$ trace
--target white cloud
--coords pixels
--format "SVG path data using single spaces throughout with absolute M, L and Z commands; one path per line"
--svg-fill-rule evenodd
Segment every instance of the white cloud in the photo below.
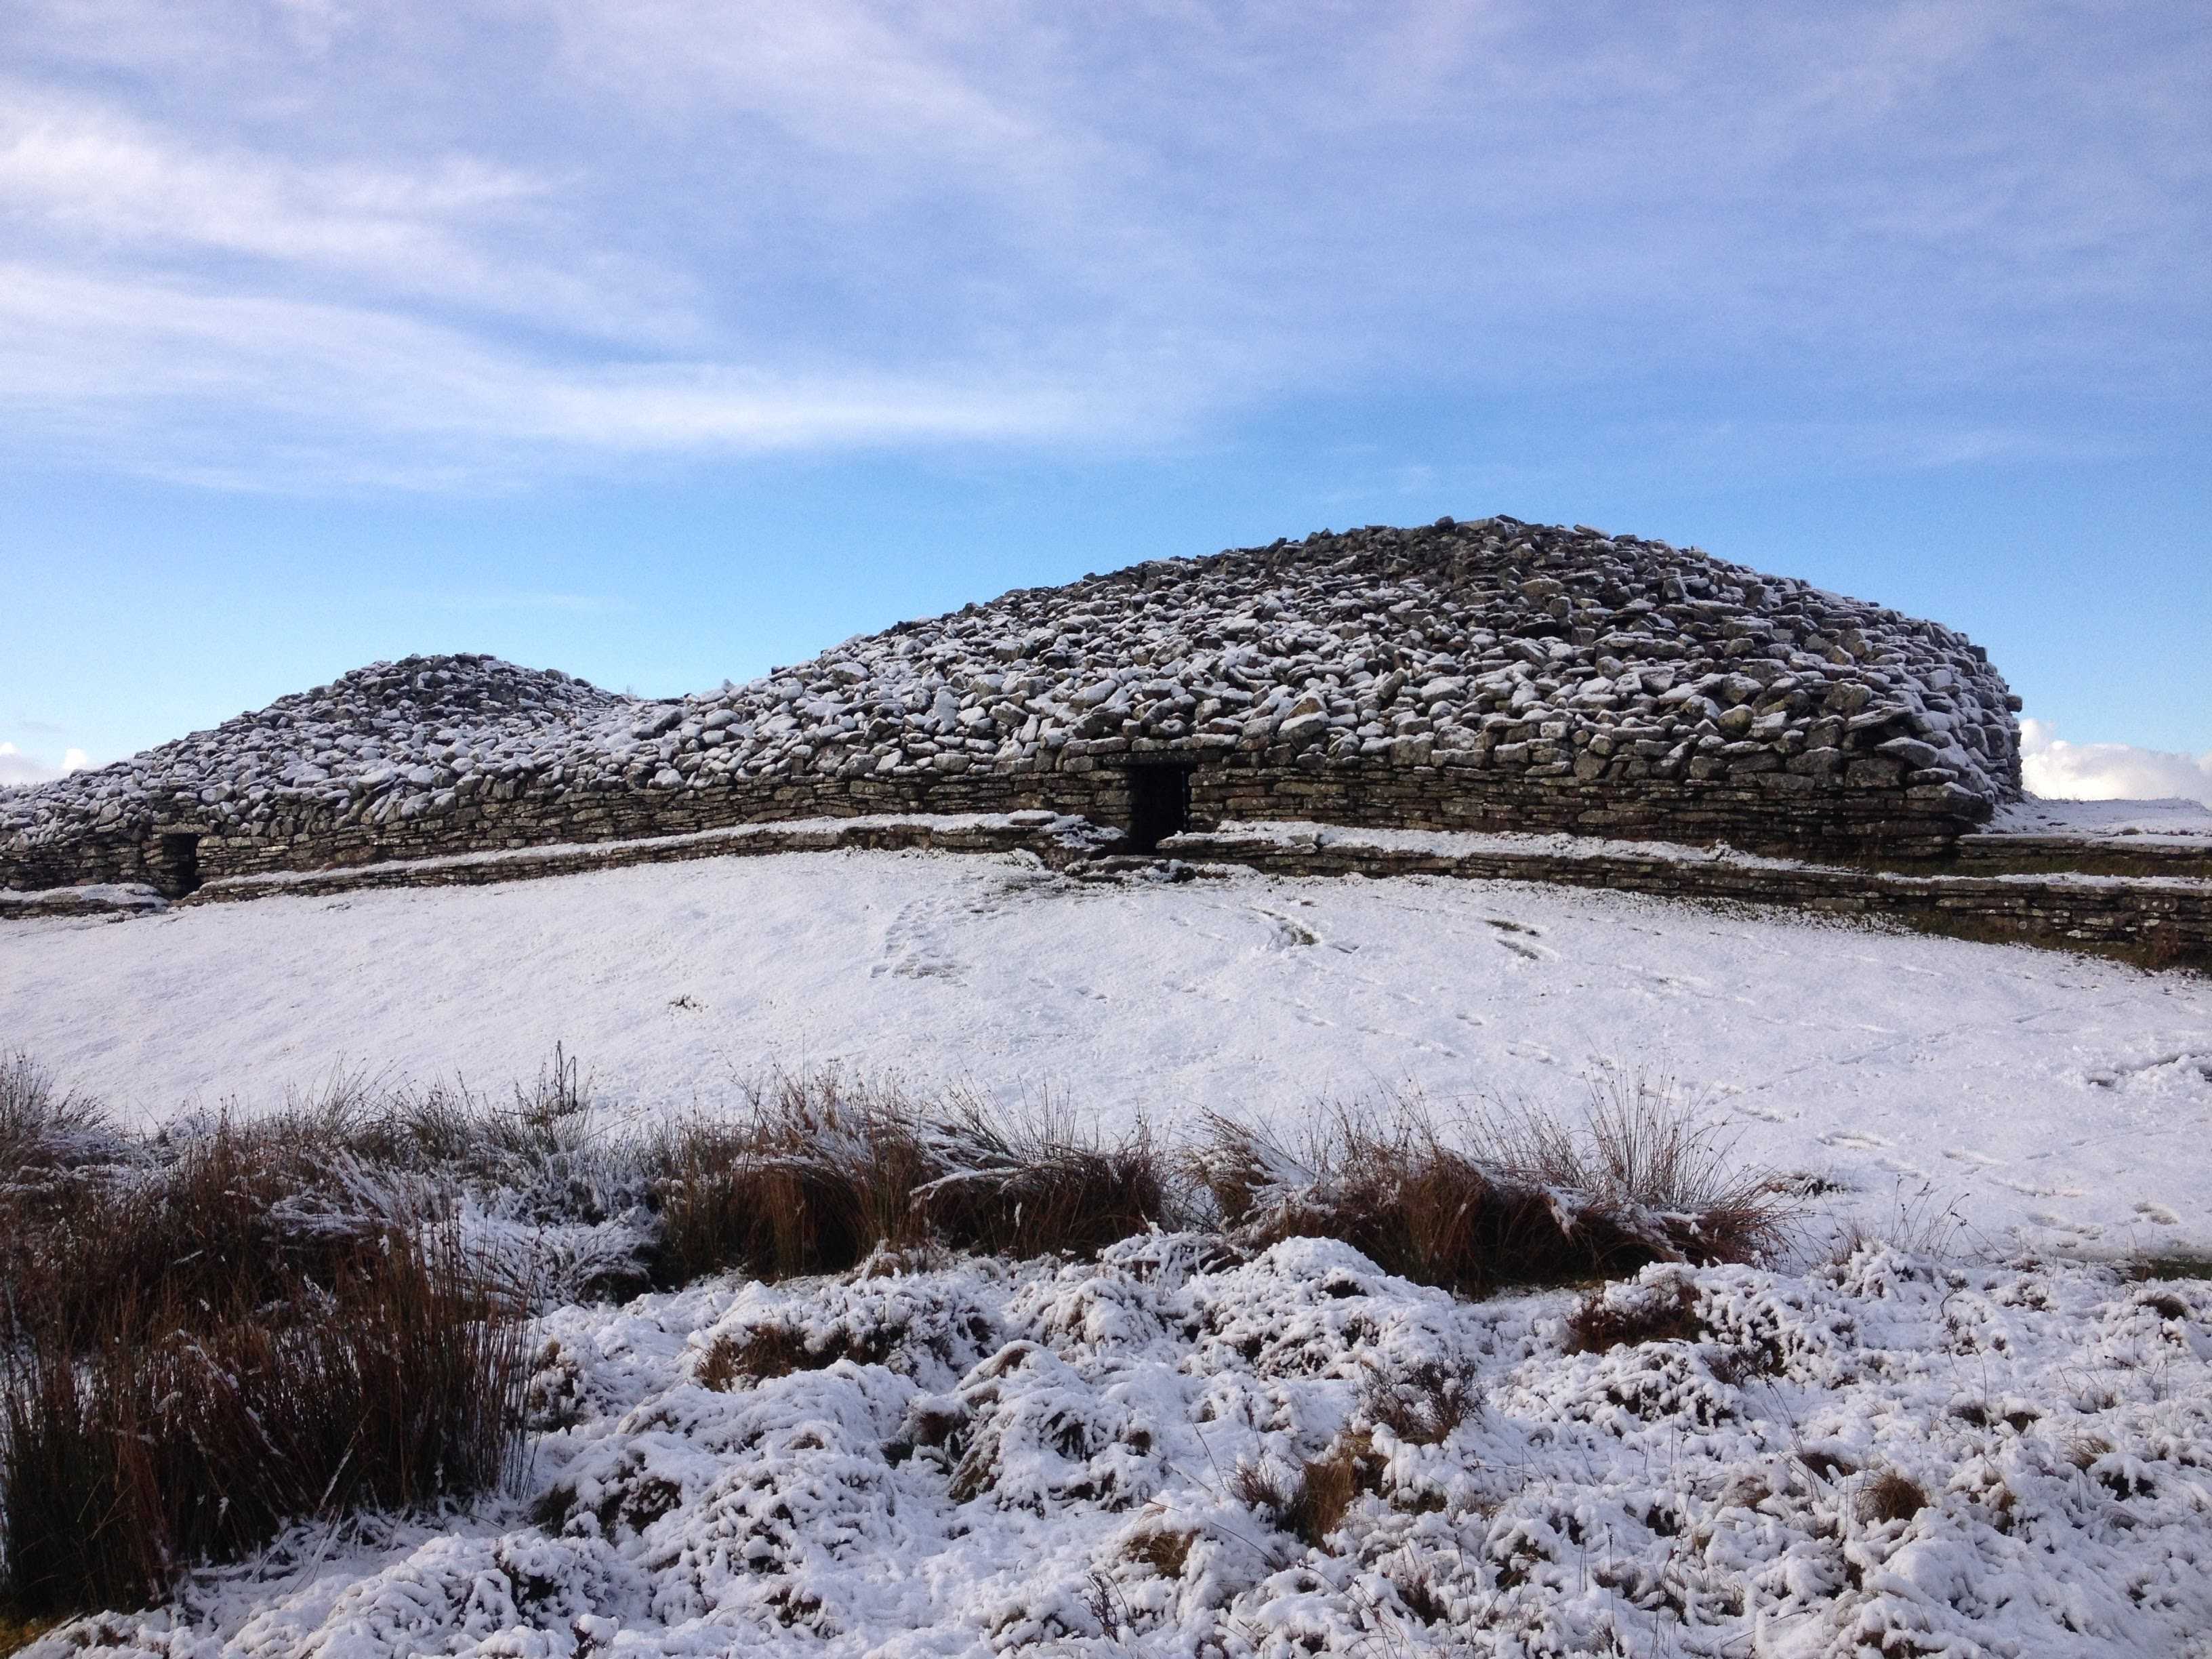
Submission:
M 569 468 L 581 457 L 806 447 L 1177 439 L 1207 415 L 1384 387 L 1570 397 L 1680 372 L 1702 388 L 1740 376 L 1822 403 L 1972 387 L 1992 397 L 1916 422 L 1883 407 L 1865 429 L 1930 428 L 1911 447 L 1937 466 L 2071 449 L 2080 438 L 2026 389 L 2094 381 L 2192 397 L 2206 368 L 2191 304 L 2206 242 L 2203 64 L 2179 21 L 2109 27 L 2091 6 L 1872 0 L 1832 9 L 1547 7 L 1526 0 L 1254 7 L 1172 0 L 1084 11 L 1031 0 L 946 7 L 888 0 L 459 0 L 359 8 L 325 0 L 21 0 L 0 12 L 0 209 L 15 283 L 128 296 L 51 348 L 0 341 L 9 447 L 71 447 L 126 426 L 109 463 L 173 477 L 459 482 Z
M 73 747 L 66 750 L 59 766 L 52 765 L 22 751 L 14 743 L 0 741 L 0 788 L 20 787 L 47 781 L 87 767 L 90 762 L 85 751 Z
M 2195 757 L 2112 743 L 2077 744 L 2058 738 L 2051 724 L 2031 718 L 2021 720 L 2023 780 L 2029 793 L 2048 799 L 2119 800 L 2184 799 L 2212 805 L 2212 752 Z
M 45 422 L 51 434 L 70 429 L 82 447 L 158 473 L 272 489 L 339 482 L 407 483 L 408 474 L 387 458 L 434 443 L 445 464 L 480 479 L 520 465 L 531 450 L 571 454 L 754 453 L 878 443 L 1024 439 L 1112 429 L 1143 406 L 1158 421 L 1176 406 L 1170 396 L 1146 404 L 1139 379 L 1101 363 L 1081 390 L 975 364 L 967 373 L 752 372 L 707 362 L 661 361 L 615 366 L 532 352 L 450 324 L 350 304 L 213 292 L 179 281 L 81 276 L 63 269 L 0 264 L 0 406 Z M 231 462 L 225 415 L 242 404 L 286 417 L 287 433 L 263 445 L 261 470 Z M 453 483 L 446 470 L 429 469 L 421 483 Z M 362 454 L 362 435 L 383 441 Z

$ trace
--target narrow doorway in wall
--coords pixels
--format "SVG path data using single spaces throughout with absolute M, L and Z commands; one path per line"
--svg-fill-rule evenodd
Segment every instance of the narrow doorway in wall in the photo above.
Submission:
M 1130 793 L 1129 842 L 1133 852 L 1152 854 L 1163 838 L 1181 833 L 1188 828 L 1189 798 L 1189 773 L 1186 767 L 1169 765 L 1132 766 L 1127 774 Z
M 160 836 L 160 860 L 164 888 L 167 896 L 180 897 L 197 890 L 201 884 L 198 855 L 198 836 L 186 833 L 165 833 Z

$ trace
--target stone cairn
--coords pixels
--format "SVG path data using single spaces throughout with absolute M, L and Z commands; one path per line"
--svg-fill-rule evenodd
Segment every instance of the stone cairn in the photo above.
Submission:
M 482 656 L 419 657 L 374 666 L 115 764 L 0 795 L 0 880 L 18 888 L 146 874 L 162 835 L 198 834 L 234 869 L 289 867 L 829 813 L 993 809 L 1118 810 L 1130 766 L 1164 761 L 1189 766 L 1200 816 L 1307 817 L 1416 827 L 1586 830 L 1788 847 L 1849 842 L 1929 851 L 2019 794 L 2018 702 L 1978 648 L 1948 628 L 1650 540 L 1498 519 L 1403 529 L 1375 526 L 1192 559 L 1158 561 L 899 625 L 748 684 L 673 701 L 643 701 Z

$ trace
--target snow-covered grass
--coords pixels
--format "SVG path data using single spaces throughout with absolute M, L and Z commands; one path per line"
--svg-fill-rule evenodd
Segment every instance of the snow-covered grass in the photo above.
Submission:
M 1002 1122 L 973 1103 L 929 1103 L 830 1073 L 784 1079 L 738 1123 L 691 1121 L 597 1139 L 576 1066 L 562 1054 L 507 1105 L 439 1087 L 376 1097 L 352 1085 L 267 1117 L 179 1124 L 135 1143 L 21 1055 L 0 1069 L 0 1609 L 38 1613 L 159 1600 L 179 1567 L 231 1560 L 266 1543 L 281 1523 L 483 1491 L 500 1476 L 520 1429 L 520 1312 L 653 1279 L 673 1286 L 730 1269 L 772 1277 L 976 1254 L 1007 1260 L 1090 1258 L 1168 1222 L 1210 1219 L 1224 1258 L 1298 1236 L 1354 1240 L 1418 1282 L 1457 1288 L 1579 1278 L 1655 1261 L 1743 1261 L 1784 1241 L 1790 1200 L 1755 1176 L 1722 1170 L 1675 1101 L 1645 1092 L 1601 1116 L 1590 1136 L 1534 1115 L 1484 1127 L 1481 1155 L 1455 1148 L 1409 1104 L 1386 1127 L 1346 1121 L 1300 1164 L 1255 1130 L 1218 1118 L 1181 1154 L 1140 1134 L 1101 1145 L 1045 1120 Z M 709 1381 L 820 1368 L 830 1357 L 787 1327 L 714 1346 Z M 872 1363 L 886 1352 L 871 1340 L 837 1352 Z
M 459 1184 L 436 1212 L 531 1302 L 532 1462 L 514 1491 L 436 1512 L 320 1517 L 241 1561 L 192 1573 L 168 1606 L 58 1632 L 40 1654 L 246 1655 L 1149 1652 L 1231 1656 L 1400 1652 L 2197 1656 L 2212 1619 L 2212 1284 L 2163 1275 L 2201 1270 L 2212 1095 L 2212 987 L 2069 957 L 1589 892 L 1424 881 L 1068 882 L 1023 860 L 868 854 L 655 866 L 516 885 L 266 901 L 111 923 L 29 921 L 0 933 L 0 1031 L 181 1148 L 235 1095 L 240 1125 L 307 1096 L 372 1196 L 421 1205 L 426 1178 Z M 769 1084 L 830 1075 L 888 1097 L 1049 1109 L 1069 1146 L 1209 1144 L 1205 1111 L 1235 1116 L 1258 1177 L 1225 1232 L 1170 1213 L 1080 1260 L 965 1255 L 891 1236 L 845 1271 L 761 1282 L 734 1273 L 615 1302 L 589 1299 L 647 1272 L 672 1180 L 703 1174 Z M 1646 1208 L 1746 1164 L 1779 1173 L 1753 1190 L 1820 1206 L 1785 1252 L 1759 1263 L 1655 1263 L 1609 1283 L 1468 1301 L 1395 1273 L 1344 1238 L 1316 1238 L 1347 1166 L 1319 1129 L 1361 1102 L 1425 1108 L 1466 1153 L 1522 1103 L 1540 1115 L 1482 1167 L 1589 1190 L 1635 1167 Z M 1720 1141 L 1607 1142 L 1603 1091 L 1637 1081 L 1676 1076 Z M 2127 1268 L 2029 1252 L 2053 1243 L 2171 1259 Z M 495 1114 L 452 1084 L 537 1075 Z M 125 1134 L 95 1149 L 125 1172 L 167 1156 Z M 596 1074 L 596 1111 L 573 1064 L 539 1061 L 563 1037 Z M 84 1105 L 52 1151 L 100 1140 Z M 688 1133 L 697 1158 L 631 1158 Z
M 735 1113 L 765 1073 L 837 1063 L 936 1099 L 961 1089 L 1000 1104 L 1045 1101 L 1109 1135 L 1216 1109 L 1297 1135 L 1319 1104 L 1417 1093 L 1437 1103 L 1527 1101 L 1559 1113 L 1582 1107 L 1584 1074 L 1606 1061 L 1669 1074 L 1706 1096 L 1747 1160 L 1842 1188 L 1834 1203 L 1879 1224 L 1927 1194 L 1992 1240 L 2115 1253 L 2212 1249 L 2212 982 L 2065 956 L 1610 893 L 1502 883 L 1276 879 L 1247 872 L 1179 884 L 1071 882 L 1020 858 L 829 853 L 648 866 L 501 885 L 270 899 L 116 921 L 16 921 L 0 929 L 0 1033 L 133 1121 L 152 1122 L 234 1099 L 248 1114 L 368 1067 L 415 1079 L 530 1077 L 558 1041 L 586 1060 L 611 1117 Z
M 1875 1247 L 1800 1272 L 1660 1266 L 1602 1292 L 1622 1340 L 1577 1340 L 1583 1301 L 1567 1292 L 1471 1304 L 1392 1278 L 1342 1243 L 1291 1240 L 1237 1261 L 1207 1237 L 1151 1233 L 1085 1263 L 963 1261 L 766 1285 L 735 1279 L 544 1317 L 531 1400 L 541 1434 L 526 1492 L 462 1513 L 303 1529 L 240 1568 L 195 1577 L 173 1607 L 76 1626 L 33 1652 L 134 1655 L 991 1654 L 1022 1650 L 1267 1656 L 1485 1651 L 1508 1654 L 2191 1656 L 2212 1623 L 2212 1383 L 2206 1285 L 2131 1284 L 2106 1267 L 1973 1266 Z

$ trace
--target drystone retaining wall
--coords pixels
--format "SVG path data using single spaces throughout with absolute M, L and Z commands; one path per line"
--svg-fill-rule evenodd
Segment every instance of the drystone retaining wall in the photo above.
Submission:
M 1195 831 L 1164 841 L 1162 854 L 1194 866 L 1233 865 L 1287 876 L 1427 876 L 1545 882 L 1705 902 L 1735 902 L 1864 919 L 1884 918 L 1949 934 L 2109 953 L 2148 965 L 2212 968 L 2212 881 L 2175 877 L 1910 875 L 1613 843 L 1474 849 L 1377 845 L 1333 827 L 1274 824 Z M 1079 866 L 1116 844 L 1117 831 L 1073 817 L 1041 811 L 955 817 L 872 817 L 777 823 L 669 836 L 465 854 L 324 870 L 216 876 L 186 902 L 228 902 L 280 895 L 328 895 L 368 888 L 481 884 L 707 857 L 859 849 L 1002 853 L 1026 851 L 1058 867 Z M 20 896 L 0 907 L 0 916 L 125 913 L 143 904 L 118 905 L 111 889 L 100 904 L 58 905 L 70 892 Z
M 1627 789 L 1587 762 L 1571 775 L 1545 780 L 1464 766 L 1415 766 L 1258 749 L 1200 751 L 1136 749 L 1112 739 L 1049 770 L 969 769 L 926 779 L 814 776 L 734 780 L 699 788 L 639 789 L 620 786 L 544 794 L 503 785 L 398 822 L 349 821 L 336 809 L 313 810 L 252 836 L 212 834 L 205 820 L 175 819 L 137 837 L 94 836 L 32 847 L 8 862 L 5 884 L 27 890 L 95 883 L 143 882 L 177 896 L 202 881 L 278 871 L 299 872 L 525 848 L 659 837 L 783 821 L 889 814 L 955 815 L 1039 811 L 1126 825 L 1130 822 L 1132 769 L 1159 763 L 1186 770 L 1193 827 L 1234 820 L 1322 820 L 1355 828 L 1572 833 L 1703 844 L 1717 842 L 1783 854 L 1875 847 L 1896 859 L 1942 856 L 1971 825 L 1948 787 L 1909 787 L 1894 763 L 1876 757 L 1853 763 L 1875 769 L 1850 782 L 1785 769 L 1716 779 L 1645 780 Z
M 1111 843 L 1115 836 L 1079 819 L 1036 811 L 1001 816 L 927 819 L 875 817 L 847 820 L 776 823 L 677 836 L 387 862 L 307 872 L 276 872 L 218 878 L 202 885 L 184 903 L 234 902 L 274 896 L 326 896 L 373 888 L 484 884 L 643 865 L 720 857 L 856 850 L 915 850 L 964 853 L 1028 852 L 1058 867 Z
M 1162 843 L 1163 854 L 1198 862 L 1227 862 L 1290 876 L 1430 874 L 1460 878 L 1511 879 L 1611 889 L 1671 897 L 1780 906 L 1820 914 L 1898 921 L 1947 933 L 2119 954 L 2154 965 L 2212 966 L 2212 881 L 2142 877 L 1914 875 L 1758 860 L 1687 856 L 1673 849 L 1441 851 L 1376 846 L 1323 830 L 1308 836 L 1231 830 L 1174 837 Z
M 2176 878 L 2212 880 L 2212 843 L 2201 840 L 2164 842 L 2140 837 L 1998 833 L 1963 836 L 1955 843 L 1945 864 L 1949 872 L 1968 875 L 2063 873 Z

